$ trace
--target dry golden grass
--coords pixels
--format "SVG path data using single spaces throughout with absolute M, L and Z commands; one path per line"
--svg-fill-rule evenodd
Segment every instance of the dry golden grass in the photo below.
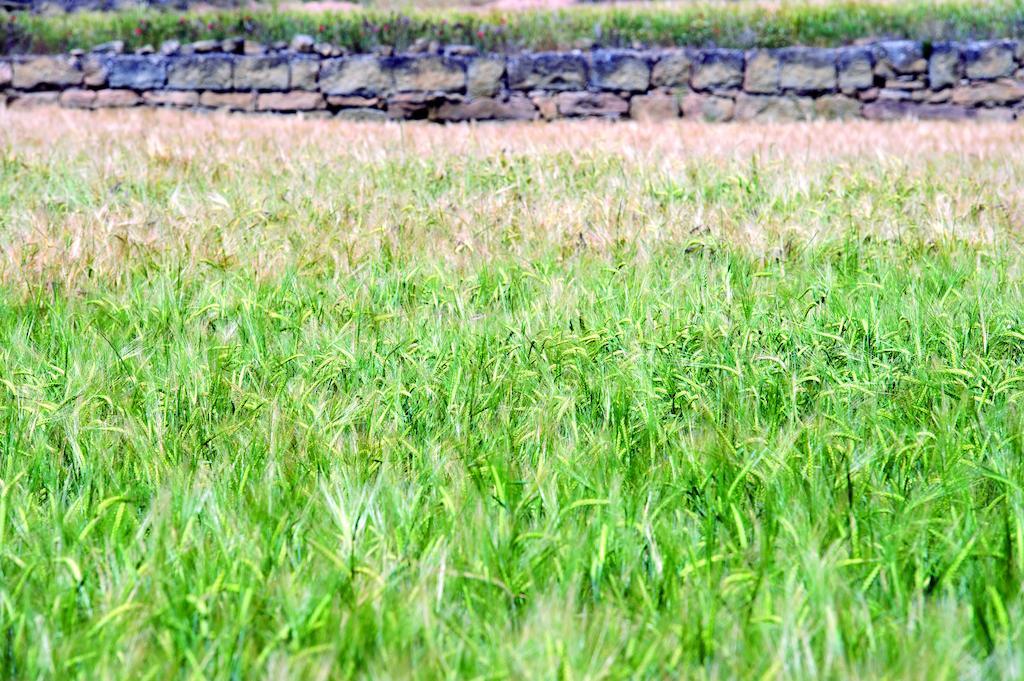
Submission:
M 836 156 L 884 156 L 954 154 L 969 156 L 1009 156 L 1024 139 L 1024 124 L 975 124 L 909 121 L 892 123 L 848 122 L 709 124 L 686 121 L 644 124 L 632 122 L 610 123 L 598 120 L 523 123 L 436 125 L 416 122 L 403 124 L 364 123 L 282 116 L 197 115 L 166 110 L 84 112 L 45 108 L 33 111 L 0 111 L 0 143 L 7 152 L 60 145 L 75 153 L 89 149 L 128 147 L 141 139 L 152 145 L 171 146 L 183 153 L 215 152 L 245 142 L 271 146 L 280 150 L 320 148 L 324 155 L 366 160 L 379 158 L 379 152 L 454 155 L 507 152 L 540 153 L 604 151 L 674 161 L 699 155 L 720 157 L 759 154 L 783 154 L 796 160 Z
M 147 263 L 244 268 L 263 275 L 289 267 L 357 268 L 364 255 L 386 248 L 456 265 L 502 254 L 527 257 L 554 247 L 567 254 L 579 249 L 633 244 L 639 253 L 658 243 L 727 239 L 768 254 L 797 242 L 837 238 L 851 230 L 873 234 L 987 240 L 1014 233 L 1024 221 L 1024 162 L 1017 151 L 1024 142 L 1024 126 L 910 122 L 713 125 L 576 122 L 486 125 L 364 124 L 290 117 L 233 117 L 153 111 L 91 113 L 45 110 L 33 112 L 0 112 L 0 200 L 3 206 L 0 280 L 74 282 Z

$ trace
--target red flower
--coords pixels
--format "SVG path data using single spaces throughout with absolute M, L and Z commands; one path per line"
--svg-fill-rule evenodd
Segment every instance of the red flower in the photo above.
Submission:
M 184 17 L 180 17 L 178 21 L 179 25 L 183 25 L 186 23 L 186 19 Z
M 134 30 L 135 35 L 140 36 L 143 34 L 143 29 L 140 27 L 136 27 Z
M 479 39 L 483 39 L 485 35 L 485 31 L 481 29 L 477 31 L 477 36 Z
M 318 32 L 323 33 L 326 29 L 325 25 L 322 24 L 318 26 Z

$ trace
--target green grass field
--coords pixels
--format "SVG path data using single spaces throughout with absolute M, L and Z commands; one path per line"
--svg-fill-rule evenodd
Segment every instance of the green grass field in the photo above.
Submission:
M 1019 231 L 1024 224 L 1024 127 L 943 124 L 742 126 L 566 124 L 451 128 L 180 116 L 172 114 L 0 114 L 0 616 L 0 675 L 13 678 L 991 678 L 1016 676 L 1022 668 L 1024 548 L 1024 289 Z
M 1024 38 L 1024 0 L 841 0 L 751 1 L 695 0 L 691 2 L 577 6 L 561 10 L 499 11 L 429 7 L 419 10 L 372 6 L 363 11 L 302 11 L 294 3 L 279 9 L 255 8 L 186 13 L 137 10 L 112 13 L 78 13 L 55 16 L 0 12 L 0 54 L 88 49 L 109 40 L 122 40 L 130 50 L 147 45 L 158 47 L 165 40 L 190 41 L 241 37 L 261 42 L 288 41 L 298 32 L 355 52 L 366 52 L 384 44 L 403 50 L 419 39 L 474 45 L 482 50 L 503 51 L 587 48 L 593 45 L 610 47 L 690 45 L 744 48 L 798 45 L 838 46 L 869 38 L 906 38 L 924 41 Z

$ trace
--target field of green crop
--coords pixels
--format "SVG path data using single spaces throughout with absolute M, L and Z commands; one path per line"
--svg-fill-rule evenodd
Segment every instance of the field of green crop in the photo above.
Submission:
M 4 678 L 996 678 L 1018 675 L 1024 664 L 1024 289 L 1021 232 L 1024 222 L 1024 127 L 991 124 L 608 125 L 596 122 L 442 128 L 136 112 L 114 113 L 0 112 L 0 671 Z

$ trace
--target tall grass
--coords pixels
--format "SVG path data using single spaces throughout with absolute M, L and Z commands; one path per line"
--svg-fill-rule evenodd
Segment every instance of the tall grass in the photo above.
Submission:
M 477 12 L 455 10 L 327 12 L 321 13 L 243 9 L 181 14 L 148 10 L 111 13 L 81 13 L 53 16 L 0 13 L 0 49 L 7 52 L 60 52 L 120 38 L 130 49 L 171 39 L 186 41 L 242 36 L 266 43 L 291 39 L 296 33 L 306 33 L 349 50 L 363 52 L 384 44 L 403 49 L 419 38 L 474 45 L 484 50 L 565 49 L 588 45 L 627 46 L 716 45 L 730 47 L 773 47 L 797 44 L 839 45 L 870 37 L 898 37 L 929 41 L 1024 37 L 1024 0 L 995 0 L 981 4 L 964 0 L 914 0 L 900 3 L 849 1 L 837 3 L 783 3 L 777 6 L 745 3 L 699 3 L 676 6 L 580 7 L 557 11 Z
M 1024 535 L 1022 432 L 1024 301 L 1018 240 L 1021 163 L 1009 127 L 875 126 L 877 148 L 837 152 L 838 125 L 735 129 L 737 148 L 717 146 L 721 128 L 581 126 L 581 151 L 566 151 L 567 128 L 370 128 L 303 122 L 193 119 L 52 114 L 44 131 L 37 114 L 7 117 L 0 158 L 0 231 L 7 239 L 0 310 L 0 670 L 13 677 L 610 677 L 1011 677 L 1021 666 Z M 935 135 L 952 145 L 907 161 L 885 148 Z M 476 223 L 477 206 L 505 207 L 512 219 Z M 597 148 L 617 136 L 631 146 Z

